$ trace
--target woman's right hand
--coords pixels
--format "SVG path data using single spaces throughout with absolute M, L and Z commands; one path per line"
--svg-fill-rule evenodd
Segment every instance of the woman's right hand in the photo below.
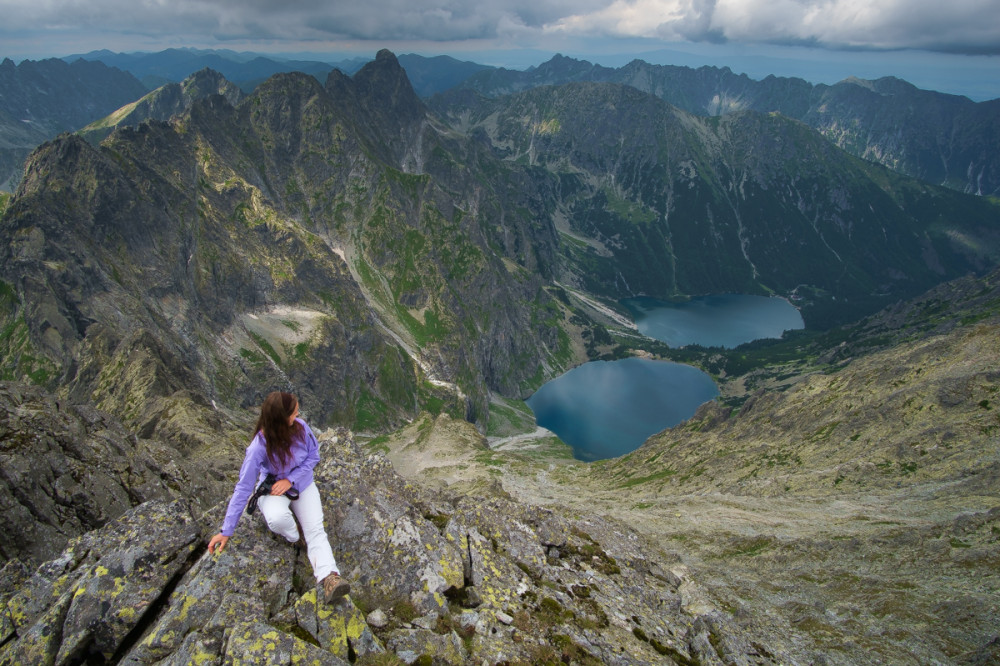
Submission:
M 212 537 L 208 545 L 208 550 L 210 554 L 215 554 L 222 551 L 226 545 L 229 539 L 229 537 L 219 533 Z

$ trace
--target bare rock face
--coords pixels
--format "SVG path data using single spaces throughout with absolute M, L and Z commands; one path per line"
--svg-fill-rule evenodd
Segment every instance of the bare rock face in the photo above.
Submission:
M 17 538 L 4 538 L 0 544 L 0 555 L 4 560 L 19 559 L 38 564 L 61 550 L 70 538 L 100 527 L 136 505 L 154 499 L 172 499 L 187 494 L 204 497 L 206 478 L 203 470 L 197 472 L 170 446 L 148 440 L 141 440 L 126 431 L 117 420 L 91 407 L 66 404 L 39 388 L 11 383 L 0 383 L 0 504 L 0 530 Z
M 154 119 L 164 121 L 191 108 L 196 101 L 220 94 L 231 104 L 236 105 L 245 96 L 238 87 L 224 78 L 221 74 L 208 67 L 192 74 L 179 83 L 168 83 L 118 109 L 113 113 L 84 127 L 78 133 L 92 143 L 97 144 L 117 128 L 127 126 L 136 127 L 145 120 Z
M 405 663 L 473 663 L 571 661 L 577 663 L 774 663 L 781 658 L 745 637 L 739 627 L 720 611 L 684 602 L 697 588 L 667 570 L 668 557 L 626 528 L 601 519 L 577 520 L 500 497 L 451 497 L 416 488 L 397 475 L 383 457 L 363 455 L 348 431 L 320 435 L 323 458 L 315 477 L 323 495 L 328 531 L 342 573 L 352 582 L 352 595 L 331 604 L 323 604 L 304 553 L 270 534 L 258 514 L 244 518 L 223 553 L 211 556 L 204 546 L 223 514 L 223 503 L 198 520 L 186 501 L 150 500 L 99 529 L 74 539 L 63 553 L 30 575 L 16 561 L 4 568 L 0 594 L 0 664 L 61 664 L 106 661 L 124 664 L 322 663 L 339 665 L 390 653 Z

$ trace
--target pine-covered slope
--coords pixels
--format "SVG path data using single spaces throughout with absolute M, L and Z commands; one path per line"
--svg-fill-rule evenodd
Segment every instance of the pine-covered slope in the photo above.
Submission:
M 540 167 L 559 178 L 557 221 L 563 234 L 566 273 L 561 278 L 614 299 L 641 293 L 663 298 L 718 292 L 775 293 L 797 300 L 809 325 L 823 326 L 856 318 L 900 298 L 913 295 L 941 281 L 996 262 L 1000 209 L 990 202 L 910 180 L 845 154 L 805 125 L 776 114 L 741 112 L 718 117 L 695 117 L 631 87 L 601 83 L 576 83 L 539 88 L 492 100 L 463 93 L 435 98 L 436 108 L 465 133 L 487 139 L 498 154 L 508 160 Z

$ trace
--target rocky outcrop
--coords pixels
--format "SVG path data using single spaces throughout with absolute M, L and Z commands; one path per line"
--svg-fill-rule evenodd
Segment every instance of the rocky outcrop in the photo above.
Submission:
M 244 96 L 241 90 L 216 71 L 207 68 L 192 74 L 179 83 L 169 83 L 124 106 L 102 119 L 95 121 L 77 132 L 91 143 L 97 144 L 118 127 L 139 125 L 141 122 L 152 119 L 164 121 L 189 109 L 195 101 L 214 95 L 222 95 L 231 104 L 236 105 Z
M 4 382 L 0 388 L 0 531 L 11 536 L 0 543 L 0 555 L 5 561 L 18 559 L 38 564 L 61 550 L 69 539 L 102 526 L 136 505 L 152 500 L 188 497 L 211 504 L 219 499 L 223 474 L 217 469 L 228 463 L 222 450 L 216 460 L 193 463 L 174 448 L 153 440 L 141 439 L 124 429 L 118 420 L 89 406 L 71 404 L 34 387 Z
M 4 603 L 4 646 L 0 659 L 4 663 L 66 664 L 84 662 L 91 654 L 112 658 L 172 580 L 185 566 L 189 557 L 200 544 L 197 522 L 184 502 L 153 501 L 142 505 L 104 528 L 74 540 L 60 557 L 43 565 Z
M 328 529 L 342 571 L 352 584 L 352 595 L 331 605 L 321 604 L 304 554 L 269 534 L 258 516 L 244 519 L 223 553 L 212 557 L 204 546 L 222 516 L 222 504 L 198 521 L 185 501 L 154 500 L 138 506 L 106 526 L 73 540 L 65 552 L 28 576 L 22 566 L 8 565 L 4 578 L 18 583 L 1 587 L 0 663 L 70 664 L 94 659 L 126 664 L 290 663 L 305 659 L 337 664 L 388 653 L 407 663 L 476 663 L 568 661 L 579 663 L 775 663 L 781 657 L 752 642 L 726 614 L 695 603 L 696 590 L 667 555 L 625 527 L 598 518 L 579 520 L 498 497 L 453 497 L 419 489 L 397 476 L 383 457 L 363 455 L 346 431 L 320 435 L 322 457 L 315 479 L 322 489 Z

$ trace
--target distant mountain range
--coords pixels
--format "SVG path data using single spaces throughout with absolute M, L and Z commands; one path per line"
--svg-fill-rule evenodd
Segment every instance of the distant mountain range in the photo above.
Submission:
M 370 59 L 358 58 L 324 61 L 286 59 L 250 53 L 239 53 L 222 50 L 169 49 L 155 53 L 115 53 L 105 50 L 64 57 L 68 63 L 77 60 L 98 61 L 132 74 L 152 89 L 169 82 L 179 82 L 195 72 L 208 68 L 216 71 L 248 93 L 264 80 L 277 73 L 296 71 L 312 75 L 322 82 L 334 67 L 349 75 L 358 71 Z M 467 61 L 460 61 L 448 56 L 425 57 L 408 53 L 398 58 L 414 89 L 420 97 L 427 97 L 454 87 L 475 73 L 494 68 Z
M 153 53 L 116 53 L 104 50 L 65 57 L 66 62 L 72 62 L 78 59 L 102 62 L 107 65 L 131 73 L 152 89 L 169 82 L 179 82 L 195 72 L 207 68 L 213 69 L 248 92 L 263 80 L 277 73 L 299 71 L 323 79 L 334 66 L 352 75 L 365 63 L 366 59 L 352 59 L 334 63 L 302 60 L 283 60 L 256 54 L 239 54 L 229 51 L 181 49 L 169 49 Z
M 663 298 L 704 293 L 777 293 L 797 300 L 809 326 L 827 327 L 900 298 L 912 288 L 922 291 L 945 276 L 982 268 L 997 260 L 995 237 L 1000 209 L 986 200 L 924 185 L 847 154 L 800 122 L 781 115 L 742 111 L 719 116 L 695 116 L 628 85 L 584 82 L 531 88 L 525 92 L 489 99 L 456 91 L 433 99 L 430 106 L 468 136 L 490 144 L 505 161 L 526 164 L 559 178 L 549 197 L 553 218 L 563 236 L 564 281 L 615 299 L 642 294 Z M 977 219 L 975 230 L 956 228 Z M 978 240 L 955 243 L 957 237 Z
M 132 75 L 99 62 L 80 61 L 69 63 L 56 59 L 37 61 L 24 61 L 17 65 L 5 58 L 0 65 L 0 190 L 13 190 L 19 180 L 24 160 L 35 147 L 62 132 L 73 131 L 146 94 L 144 86 Z
M 128 108 L 150 120 L 112 132 L 97 148 L 69 134 L 43 145 L 29 160 L 22 185 L 3 216 L 3 279 L 11 296 L 4 324 L 14 331 L 0 351 L 11 377 L 65 383 L 112 411 L 144 403 L 127 422 L 155 433 L 170 395 L 184 387 L 233 407 L 257 402 L 259 387 L 294 383 L 323 418 L 370 429 L 395 424 L 430 404 L 482 425 L 488 424 L 491 394 L 522 399 L 551 375 L 582 359 L 597 327 L 574 310 L 563 287 L 612 300 L 639 294 L 668 298 L 723 292 L 778 294 L 797 301 L 810 328 L 848 321 L 947 279 L 997 264 L 1000 208 L 987 200 L 924 184 L 850 156 L 798 121 L 752 111 L 697 117 L 626 85 L 579 82 L 490 99 L 464 91 L 435 99 L 436 114 L 418 98 L 396 57 L 384 51 L 352 77 L 333 69 L 324 84 L 302 73 L 277 74 L 245 98 L 216 73 L 201 72 Z M 103 368 L 151 362 L 162 370 L 156 387 L 107 382 Z
M 921 90 L 901 80 L 889 77 L 871 81 L 851 78 L 832 86 L 811 84 L 801 79 L 769 76 L 759 82 L 725 68 L 707 67 L 694 68 L 649 64 L 638 59 L 621 68 L 607 68 L 584 61 L 558 56 L 528 72 L 498 69 L 478 73 L 457 87 L 494 97 L 523 91 L 533 87 L 586 81 L 621 83 L 654 95 L 682 109 L 698 115 L 721 115 L 743 110 L 777 113 L 806 123 L 850 153 L 920 179 L 978 195 L 1000 195 L 1000 100 L 976 103 L 964 97 Z
M 527 71 L 515 71 L 456 60 L 446 56 L 430 58 L 410 54 L 398 58 L 419 97 L 426 98 L 452 90 L 473 90 L 491 98 L 535 87 L 585 81 L 620 83 L 650 93 L 695 115 L 719 115 L 746 109 L 779 114 L 804 122 L 852 154 L 928 182 L 979 195 L 1000 195 L 1000 100 L 976 103 L 962 97 L 921 90 L 893 77 L 870 81 L 850 78 L 835 85 L 813 85 L 801 79 L 768 76 L 759 82 L 725 68 L 654 65 L 638 60 L 616 69 L 560 56 Z M 21 81 L 3 87 L 7 90 L 55 86 L 44 100 L 20 100 L 16 93 L 0 92 L 0 189 L 12 190 L 20 178 L 19 168 L 30 149 L 61 131 L 76 130 L 111 113 L 111 99 L 121 106 L 138 100 L 140 93 L 126 100 L 114 93 L 100 96 L 99 105 L 87 96 L 119 86 L 108 79 L 108 72 L 131 73 L 151 90 L 167 83 L 178 83 L 191 74 L 209 67 L 248 93 L 268 77 L 278 72 L 303 71 L 322 81 L 333 67 L 350 76 L 366 61 L 356 58 L 333 62 L 286 60 L 249 53 L 171 49 L 160 52 L 121 54 L 103 50 L 64 59 L 74 62 L 104 63 L 111 68 L 100 72 L 76 65 L 73 85 L 57 85 L 58 77 L 27 61 L 18 67 L 7 63 L 0 79 L 12 81 L 14 73 Z M 25 108 L 31 112 L 35 124 L 26 127 L 19 115 Z M 53 106 L 65 105 L 66 111 L 57 111 Z M 44 68 L 53 69 L 52 60 Z
M 156 53 L 116 53 L 105 50 L 41 61 L 26 60 L 17 65 L 7 58 L 0 66 L 0 191 L 13 191 L 20 180 L 25 157 L 37 146 L 61 132 L 80 130 L 96 120 L 100 126 L 86 129 L 90 140 L 98 140 L 118 124 L 134 124 L 144 118 L 143 109 L 151 100 L 140 101 L 146 94 L 168 84 L 177 84 L 200 70 L 210 69 L 222 75 L 229 85 L 248 93 L 273 74 L 295 71 L 307 73 L 322 81 L 334 67 L 350 76 L 369 60 L 360 58 L 329 62 L 277 59 L 256 54 L 186 49 L 170 49 Z M 450 89 L 475 73 L 491 67 L 443 56 L 428 58 L 416 55 L 403 55 L 399 59 L 419 96 L 426 97 Z M 147 116 L 160 118 L 165 108 L 164 95 L 176 95 L 176 87 L 157 93 L 158 112 Z M 125 108 L 134 103 L 141 107 L 137 114 Z M 105 117 L 119 110 L 116 120 L 104 121 Z

